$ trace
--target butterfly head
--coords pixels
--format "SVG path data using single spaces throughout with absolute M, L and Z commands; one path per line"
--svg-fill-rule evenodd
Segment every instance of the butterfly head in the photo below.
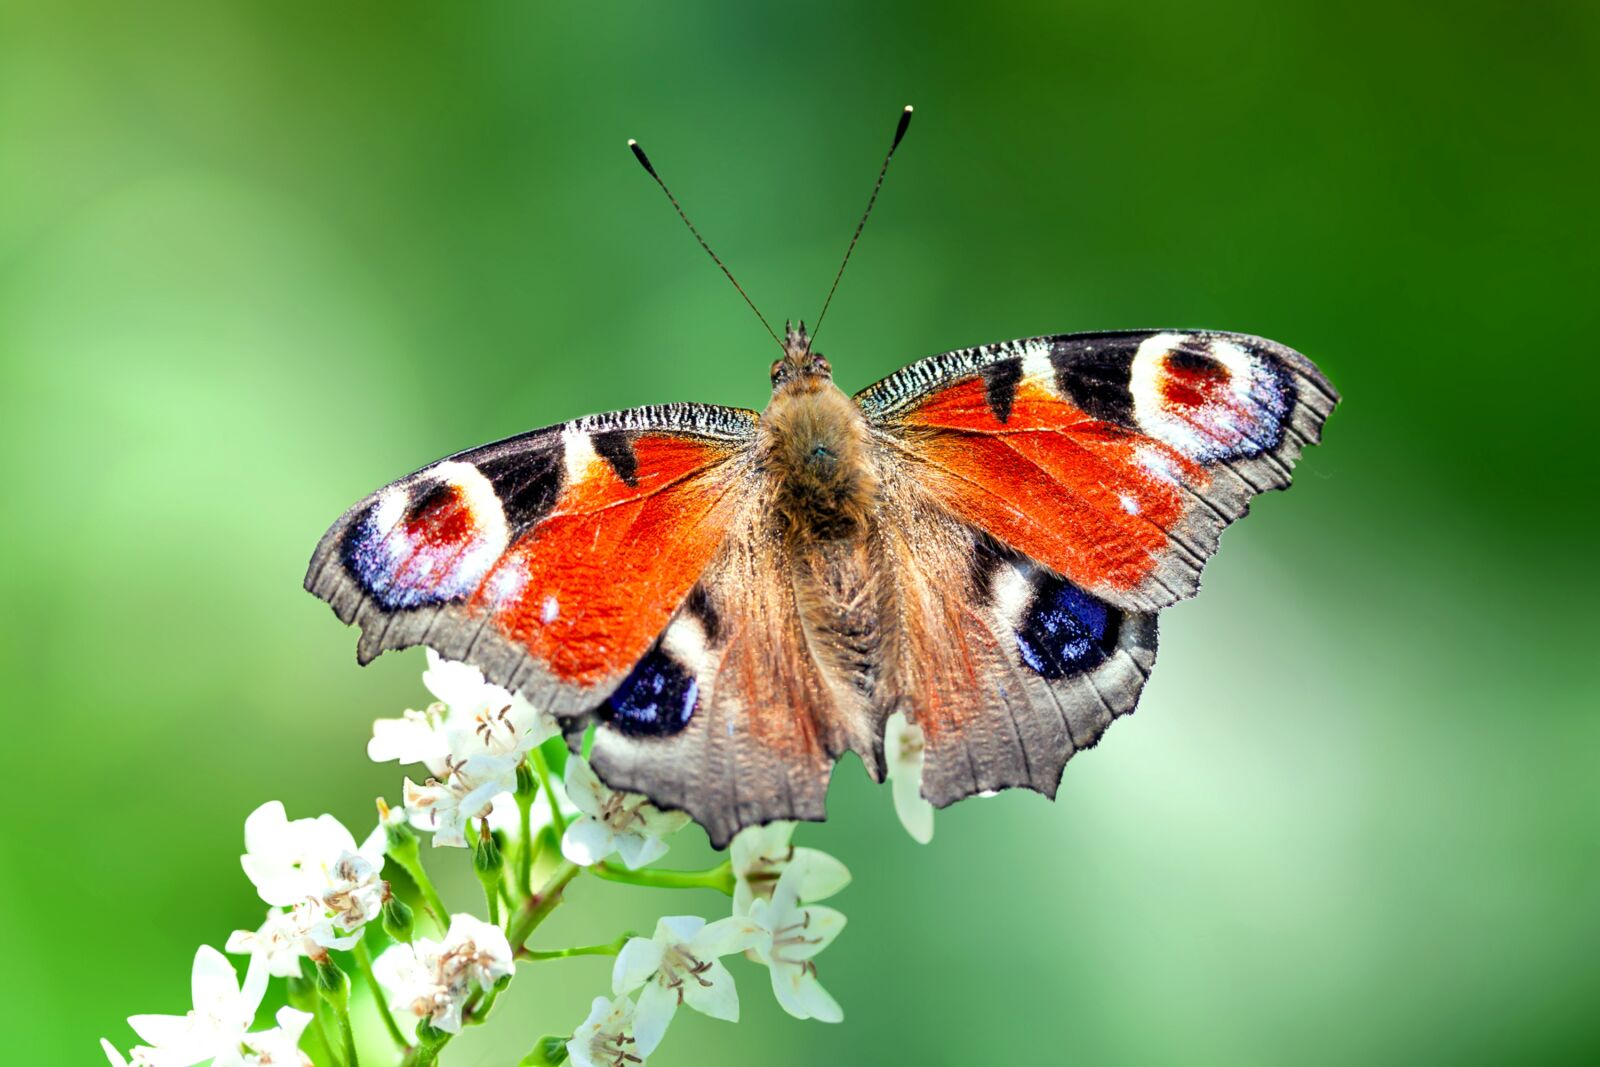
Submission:
M 811 340 L 802 321 L 797 328 L 786 323 L 785 335 L 782 345 L 784 355 L 772 363 L 770 375 L 775 395 L 787 391 L 810 391 L 832 382 L 831 365 L 825 357 L 810 349 Z

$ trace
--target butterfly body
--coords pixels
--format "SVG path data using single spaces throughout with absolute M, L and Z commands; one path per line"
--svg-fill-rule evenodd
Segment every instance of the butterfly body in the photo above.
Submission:
M 589 417 L 451 456 L 361 500 L 322 538 L 306 586 L 361 629 L 360 658 L 419 643 L 468 662 L 562 718 L 574 743 L 594 725 L 593 767 L 610 784 L 693 814 L 720 847 L 741 827 L 780 818 L 820 819 L 831 765 L 846 749 L 858 752 L 872 777 L 882 777 L 884 721 L 900 710 L 925 736 L 924 795 L 939 806 L 978 792 L 1024 785 L 1053 796 L 1065 762 L 1133 708 L 1155 660 L 1156 612 L 1197 591 L 1202 565 L 1254 492 L 1285 487 L 1302 446 L 1315 442 L 1338 397 L 1309 360 L 1278 344 L 1244 335 L 1181 331 L 1062 335 L 972 348 L 924 359 L 850 398 L 800 328 L 785 337 L 764 413 L 682 403 Z

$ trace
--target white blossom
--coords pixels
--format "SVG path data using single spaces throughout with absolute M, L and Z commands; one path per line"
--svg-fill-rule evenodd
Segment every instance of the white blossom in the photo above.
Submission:
M 753 949 L 758 960 L 768 967 L 775 996 L 782 1007 L 795 1018 L 812 1018 L 826 1022 L 842 1021 L 842 1009 L 819 983 L 814 958 L 835 939 L 845 924 L 844 914 L 826 906 L 800 904 L 799 888 L 807 878 L 806 861 L 791 862 L 778 881 L 770 900 L 756 900 L 751 907 L 750 918 L 759 923 L 766 933 Z
M 924 845 L 932 840 L 934 826 L 934 808 L 921 794 L 924 759 L 924 734 L 920 727 L 908 721 L 902 712 L 896 711 L 887 719 L 884 740 L 885 753 L 894 806 L 899 820 L 913 839 Z
M 349 949 L 359 940 L 363 925 L 380 916 L 384 903 L 389 897 L 389 887 L 381 877 L 381 856 L 376 866 L 360 853 L 343 852 L 326 874 L 326 882 L 318 896 L 297 907 L 311 910 L 314 916 L 309 933 L 314 942 L 325 948 Z
M 240 862 L 262 899 L 270 905 L 288 907 L 308 899 L 321 897 L 333 884 L 333 872 L 346 854 L 358 855 L 374 870 L 381 869 L 386 841 L 381 825 L 359 846 L 349 831 L 331 814 L 288 821 L 282 802 L 270 801 L 257 808 L 245 821 L 246 851 Z
M 790 838 L 796 826 L 794 822 L 781 821 L 744 829 L 732 840 L 729 859 L 735 875 L 734 915 L 748 914 L 752 903 L 758 899 L 770 899 L 780 876 L 792 865 L 799 865 L 804 877 L 798 887 L 799 900 L 809 902 L 825 899 L 845 888 L 852 876 L 841 862 L 827 853 L 790 844 Z
M 748 918 L 735 916 L 708 924 L 698 916 L 676 916 L 659 919 L 653 938 L 631 938 L 619 953 L 613 969 L 613 993 L 620 995 L 643 988 L 636 1006 L 634 1030 L 639 1056 L 649 1056 L 658 1046 L 678 1007 L 684 1004 L 711 1017 L 736 1022 L 739 1016 L 739 1001 L 732 976 L 718 958 L 753 947 L 762 936 L 764 930 Z
M 145 1061 L 167 1067 L 187 1067 L 215 1058 L 220 1065 L 236 1055 L 265 992 L 269 977 L 264 955 L 252 956 L 242 986 L 235 969 L 216 948 L 202 946 L 196 953 L 190 978 L 194 1008 L 183 1016 L 149 1014 L 129 1017 L 129 1025 L 150 1047 Z
M 368 741 L 367 751 L 369 758 L 375 762 L 397 761 L 402 764 L 423 763 L 434 773 L 440 773 L 450 753 L 450 738 L 445 726 L 447 706 L 437 701 L 422 711 L 407 709 L 399 719 L 377 719 L 373 725 L 373 737 Z
M 312 1067 L 313 1061 L 298 1047 L 302 1034 L 313 1018 L 313 1014 L 285 1006 L 279 1009 L 276 1015 L 277 1026 L 271 1029 L 245 1034 L 240 1048 L 233 1057 L 218 1057 L 213 1067 L 308 1067 Z
M 560 733 L 560 726 L 553 716 L 539 710 L 523 698 L 487 681 L 478 669 L 467 664 L 445 660 L 429 648 L 423 683 L 437 699 L 450 710 L 444 724 L 451 756 L 459 760 L 478 755 L 521 757 L 543 741 Z
M 286 955 L 290 921 L 297 932 L 323 947 L 345 949 L 353 945 L 363 925 L 377 917 L 390 891 L 381 876 L 386 835 L 381 824 L 358 846 L 350 832 L 331 815 L 288 821 L 281 801 L 265 803 L 247 818 L 245 826 L 246 852 L 241 858 L 242 866 L 267 904 L 294 909 L 290 920 L 272 920 L 258 934 L 271 939 L 272 974 L 292 975 Z M 237 931 L 229 941 L 229 951 L 251 951 L 248 932 Z
M 480 755 L 449 764 L 444 781 L 430 776 L 421 786 L 407 778 L 404 783 L 403 797 L 406 813 L 415 828 L 433 830 L 433 847 L 466 847 L 465 829 L 468 821 L 488 816 L 496 797 L 515 791 L 517 758 Z
M 574 1067 L 644 1067 L 646 1053 L 638 1051 L 634 1035 L 635 1005 L 626 995 L 609 999 L 599 996 L 593 1000 L 590 1013 L 566 1044 L 566 1051 Z
M 570 861 L 581 866 L 590 866 L 617 852 L 628 869 L 637 869 L 657 859 L 668 850 L 662 838 L 683 828 L 690 819 L 683 812 L 661 812 L 640 795 L 614 791 L 601 782 L 587 762 L 580 757 L 574 756 L 568 759 L 565 776 L 567 792 L 573 803 L 583 814 L 569 825 L 562 842 L 563 855 Z
M 428 1019 L 437 1029 L 458 1034 L 463 1026 L 462 1009 L 474 991 L 491 989 L 499 979 L 512 973 L 514 966 L 512 951 L 503 930 L 467 914 L 451 915 L 450 925 L 442 942 L 417 937 L 411 944 L 395 944 L 374 962 L 375 975 L 389 996 L 393 1011 Z
M 300 958 L 312 953 L 307 920 L 310 916 L 309 910 L 296 909 L 288 911 L 269 907 L 264 923 L 255 931 L 235 930 L 224 946 L 228 954 L 264 956 L 269 975 L 276 977 L 296 977 L 300 975 Z

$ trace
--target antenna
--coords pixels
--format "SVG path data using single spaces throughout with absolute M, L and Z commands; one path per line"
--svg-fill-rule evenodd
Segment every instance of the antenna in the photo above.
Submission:
M 867 206 L 854 232 L 810 337 L 812 342 L 818 333 L 837 287 L 879 194 L 892 158 L 908 129 L 913 113 L 913 106 L 907 105 L 899 118 L 892 142 L 885 157 Z
M 765 318 L 725 265 L 700 234 L 688 217 L 675 197 L 655 169 L 644 151 L 635 139 L 628 139 L 628 146 L 644 169 L 663 191 L 682 220 L 701 246 L 722 271 L 765 327 L 770 336 L 782 347 L 782 343 Z

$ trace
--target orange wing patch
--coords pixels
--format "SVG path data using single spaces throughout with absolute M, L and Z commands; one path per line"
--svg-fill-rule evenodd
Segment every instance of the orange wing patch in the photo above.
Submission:
M 904 425 L 924 431 L 913 453 L 931 468 L 924 482 L 951 512 L 1086 588 L 1132 590 L 1149 578 L 1172 545 L 1168 533 L 1182 517 L 1185 501 L 1178 479 L 1197 486 L 1207 480 L 1204 470 L 1167 445 L 1090 416 L 1031 377 L 1016 383 L 1008 404 L 997 410 L 985 379 L 973 377 L 937 392 L 904 416 Z
M 731 479 L 724 463 L 735 454 L 727 445 L 711 441 L 644 433 L 631 443 L 632 464 L 617 463 L 597 455 L 585 434 L 567 440 L 567 481 L 550 514 L 516 541 L 480 585 L 473 606 L 490 612 L 496 629 L 540 660 L 560 681 L 588 686 L 616 677 L 644 655 L 693 586 L 722 541 L 729 516 Z

